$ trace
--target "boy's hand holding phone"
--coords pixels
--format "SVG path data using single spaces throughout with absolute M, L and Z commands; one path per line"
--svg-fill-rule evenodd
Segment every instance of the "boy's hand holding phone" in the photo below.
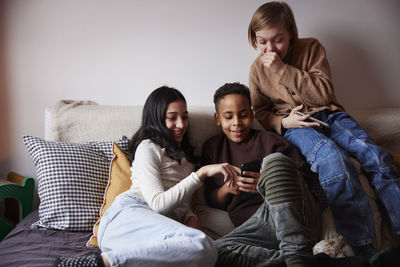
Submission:
M 246 177 L 240 176 L 238 181 L 237 184 L 239 186 L 239 190 L 244 192 L 251 193 L 258 193 L 257 189 L 257 185 L 259 178 L 260 174 L 259 172 L 255 172 L 247 171 L 243 173 L 247 176 Z
M 239 186 L 239 190 L 244 192 L 251 193 L 258 193 L 257 189 L 257 185 L 260 175 L 260 171 L 261 163 L 259 160 L 255 160 L 257 161 L 254 161 L 242 164 L 241 169 L 241 175 L 238 179 L 237 184 Z

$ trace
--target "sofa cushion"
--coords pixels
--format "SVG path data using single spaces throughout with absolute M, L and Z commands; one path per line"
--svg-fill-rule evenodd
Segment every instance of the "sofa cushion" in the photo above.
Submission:
M 63 100 L 45 109 L 45 138 L 49 140 L 71 142 L 86 142 L 94 140 L 111 141 L 123 135 L 130 136 L 138 129 L 140 125 L 143 106 L 103 105 L 99 105 L 92 101 L 85 101 Z M 361 126 L 365 128 L 374 139 L 378 145 L 384 146 L 393 153 L 400 153 L 400 108 L 378 108 L 366 109 L 348 110 L 348 113 L 354 117 Z M 213 118 L 214 106 L 210 105 L 204 106 L 194 106 L 188 105 L 189 117 L 189 131 L 192 145 L 194 145 L 199 155 L 201 154 L 201 149 L 203 142 L 212 136 L 222 132 L 216 125 Z M 257 129 L 263 129 L 258 121 L 254 120 L 253 127 Z
M 38 192 L 40 200 L 39 209 L 39 220 L 32 225 L 32 228 L 42 228 L 76 231 L 90 231 L 97 220 L 104 193 L 107 183 L 110 162 L 113 156 L 112 149 L 113 142 L 90 142 L 81 144 L 61 142 L 47 141 L 40 138 L 29 136 L 24 136 L 23 139 L 26 146 L 36 167 L 38 186 Z M 127 150 L 128 143 L 128 139 L 125 137 L 116 142 L 122 149 Z
M 127 191 L 131 186 L 131 173 L 130 168 L 131 166 L 127 156 L 124 151 L 123 152 L 115 142 L 113 146 L 113 151 L 114 157 L 113 157 L 110 169 L 108 183 L 104 194 L 104 198 L 103 203 L 100 210 L 100 216 L 93 228 L 93 233 L 88 242 L 87 245 L 90 246 L 98 247 L 97 236 L 98 228 L 103 215 L 110 206 L 116 197 L 123 192 Z
M 354 117 L 359 124 L 363 127 L 379 146 L 382 146 L 389 150 L 392 153 L 400 153 L 400 108 L 376 108 L 370 109 L 364 108 L 366 109 L 353 110 L 347 112 Z

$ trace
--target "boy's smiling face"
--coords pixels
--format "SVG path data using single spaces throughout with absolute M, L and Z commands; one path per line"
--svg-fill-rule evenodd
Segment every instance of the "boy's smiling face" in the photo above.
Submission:
M 218 112 L 215 113 L 216 124 L 221 127 L 223 131 L 227 138 L 233 142 L 237 143 L 241 142 L 247 138 L 250 132 L 252 123 L 254 118 L 253 112 L 251 109 L 250 103 L 246 96 L 241 95 L 237 94 L 229 94 L 220 99 L 218 105 Z

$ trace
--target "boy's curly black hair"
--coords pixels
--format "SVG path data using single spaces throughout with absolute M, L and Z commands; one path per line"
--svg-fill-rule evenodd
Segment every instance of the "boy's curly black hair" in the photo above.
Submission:
M 251 103 L 250 92 L 248 87 L 238 82 L 234 82 L 236 83 L 226 83 L 215 91 L 214 96 L 214 103 L 216 112 L 218 112 L 218 108 L 219 102 L 222 99 L 227 95 L 234 94 L 236 94 L 244 96 L 249 100 L 250 106 L 252 105 Z

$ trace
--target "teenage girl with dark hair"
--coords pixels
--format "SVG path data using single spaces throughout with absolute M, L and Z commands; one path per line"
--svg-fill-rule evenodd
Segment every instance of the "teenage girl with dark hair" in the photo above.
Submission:
M 84 257 L 62 257 L 57 259 L 56 266 L 192 266 L 214 266 L 217 258 L 216 248 L 213 241 L 202 232 L 194 228 L 199 226 L 198 220 L 190 208 L 190 199 L 193 192 L 202 186 L 204 177 L 223 176 L 225 180 L 230 180 L 241 171 L 238 168 L 225 163 L 205 166 L 194 172 L 194 149 L 189 143 L 188 132 L 188 113 L 185 98 L 178 90 L 164 86 L 153 91 L 147 99 L 143 110 L 141 128 L 132 136 L 130 150 L 134 155 L 131 171 L 132 186 L 129 190 L 119 195 L 114 201 L 101 220 L 98 232 L 98 241 L 102 254 Z

